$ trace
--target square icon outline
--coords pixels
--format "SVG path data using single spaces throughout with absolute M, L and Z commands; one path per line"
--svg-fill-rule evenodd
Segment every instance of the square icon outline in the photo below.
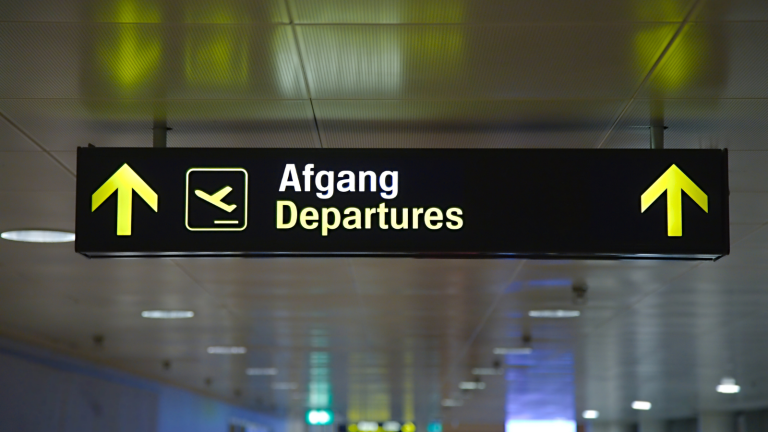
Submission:
M 248 221 L 248 172 L 242 168 L 189 168 L 186 173 L 185 204 L 185 226 L 190 231 L 242 231 L 246 229 Z M 241 172 L 245 174 L 244 203 L 244 224 L 242 227 L 234 228 L 193 228 L 189 226 L 189 175 L 194 171 L 217 172 Z

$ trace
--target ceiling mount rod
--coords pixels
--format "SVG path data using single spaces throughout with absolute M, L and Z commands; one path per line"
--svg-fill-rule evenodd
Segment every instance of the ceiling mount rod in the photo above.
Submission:
M 153 123 L 153 148 L 167 148 L 167 131 L 173 129 L 167 127 L 167 120 L 165 116 L 155 116 Z
M 655 150 L 660 150 L 664 149 L 664 131 L 665 127 L 662 125 L 651 124 L 651 128 L 650 147 Z
M 664 149 L 664 131 L 666 128 L 664 125 L 664 108 L 663 101 L 659 100 L 651 100 L 650 143 L 650 148 L 654 150 L 660 150 Z

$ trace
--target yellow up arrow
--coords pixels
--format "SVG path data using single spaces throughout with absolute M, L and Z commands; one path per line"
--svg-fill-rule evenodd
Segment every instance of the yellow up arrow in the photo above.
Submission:
M 156 212 L 158 211 L 158 196 L 126 163 L 120 168 L 92 195 L 92 212 L 96 210 L 103 202 L 117 190 L 118 195 L 117 214 L 117 236 L 131 236 L 132 212 L 132 191 L 136 191 L 139 196 Z
M 655 181 L 653 185 L 644 192 L 641 197 L 641 212 L 644 212 L 665 190 L 667 195 L 668 236 L 673 237 L 682 236 L 682 192 L 684 191 L 706 212 L 708 212 L 708 198 L 706 194 L 683 173 L 674 163 L 662 176 Z

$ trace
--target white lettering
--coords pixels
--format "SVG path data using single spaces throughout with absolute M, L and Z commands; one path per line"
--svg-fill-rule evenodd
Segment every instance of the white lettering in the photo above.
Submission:
M 308 192 L 310 191 L 311 183 L 311 178 L 314 173 L 313 171 L 314 165 L 315 164 L 306 164 L 303 173 L 304 179 L 305 191 Z
M 315 179 L 315 186 L 320 192 L 316 193 L 317 197 L 323 199 L 327 199 L 331 198 L 334 192 L 334 171 L 319 171 Z M 327 185 L 323 185 L 323 177 L 326 177 L 328 180 L 326 184 Z
M 365 184 L 365 178 L 370 176 L 370 190 L 375 193 L 376 189 L 376 173 L 369 171 L 361 171 L 358 173 L 359 177 L 359 191 L 362 192 L 366 191 Z
M 392 199 L 396 197 L 398 193 L 398 171 L 384 171 L 381 175 L 379 181 L 380 186 L 383 192 L 380 194 L 382 198 L 388 199 Z M 387 176 L 392 179 L 390 185 L 387 185 L 385 180 Z
M 279 190 L 281 192 L 285 192 L 286 187 L 290 186 L 293 187 L 295 192 L 301 192 L 300 184 L 296 170 L 295 164 L 287 164 L 285 168 Z
M 355 192 L 355 176 L 353 172 L 349 171 L 341 171 L 339 174 L 339 180 L 337 186 L 337 190 L 340 192 Z M 342 178 L 347 177 L 346 180 Z

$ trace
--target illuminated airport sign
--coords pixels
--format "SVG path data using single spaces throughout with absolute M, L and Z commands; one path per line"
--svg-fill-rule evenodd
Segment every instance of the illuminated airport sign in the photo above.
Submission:
M 716 259 L 729 253 L 727 152 L 719 150 L 491 150 L 233 149 L 79 148 L 78 154 L 76 251 L 91 257 L 152 256 L 363 256 L 418 257 L 643 258 Z

